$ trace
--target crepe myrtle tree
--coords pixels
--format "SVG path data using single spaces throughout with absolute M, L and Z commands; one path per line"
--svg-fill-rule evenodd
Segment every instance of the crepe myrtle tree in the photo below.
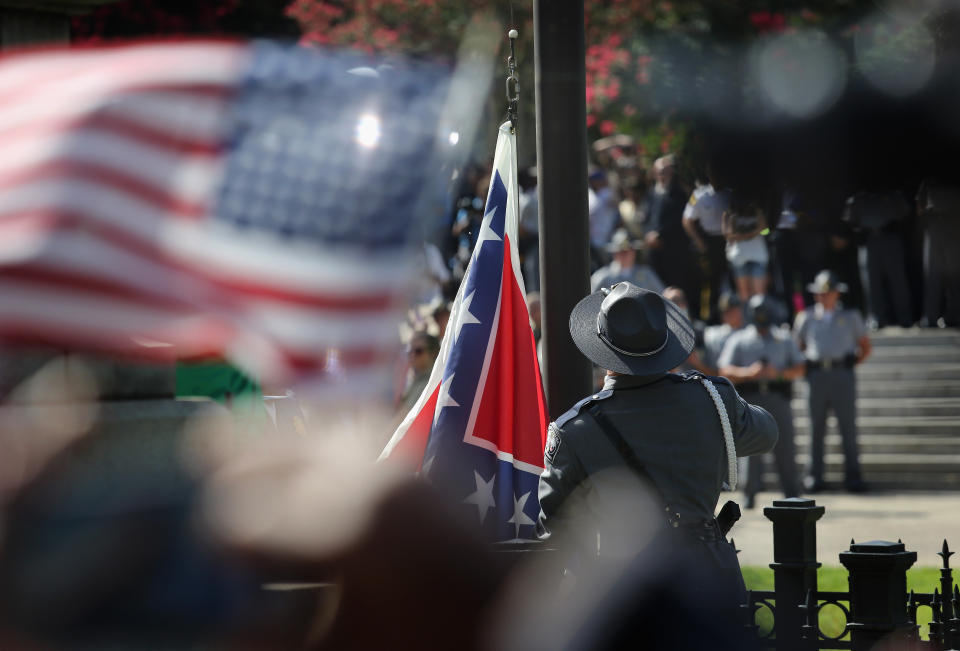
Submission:
M 775 36 L 817 30 L 851 53 L 866 31 L 875 30 L 879 46 L 867 57 L 861 57 L 862 66 L 891 66 L 898 55 L 930 33 L 945 42 L 960 29 L 946 29 L 960 21 L 943 18 L 947 0 L 915 3 L 917 19 L 870 22 L 877 13 L 875 0 L 740 0 L 736 2 L 709 2 L 705 0 L 585 0 L 587 126 L 591 140 L 616 133 L 631 135 L 636 143 L 636 153 L 648 163 L 667 150 L 689 157 L 698 147 L 694 126 L 697 114 L 689 109 L 704 84 L 716 83 L 716 62 L 731 61 L 729 92 L 741 93 L 741 78 L 734 59 L 746 44 Z M 352 48 L 372 53 L 387 52 L 452 61 L 468 30 L 488 28 L 505 33 L 510 26 L 519 29 L 517 59 L 522 82 L 521 121 L 533 124 L 533 45 L 532 2 L 526 0 L 290 0 L 285 3 L 274 0 L 125 0 L 96 9 L 72 21 L 73 40 L 83 42 L 154 35 L 210 35 L 297 38 L 305 45 Z M 490 106 L 503 106 L 502 87 L 493 85 Z M 506 57 L 507 39 L 503 37 L 498 58 Z

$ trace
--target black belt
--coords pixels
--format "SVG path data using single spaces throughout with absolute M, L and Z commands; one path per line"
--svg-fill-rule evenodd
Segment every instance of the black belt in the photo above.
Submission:
M 777 393 L 788 397 L 792 397 L 792 382 L 785 380 L 776 380 L 774 381 L 749 381 L 740 383 L 736 386 L 741 394 L 756 393 L 766 394 L 767 393 Z
M 850 354 L 840 358 L 829 359 L 811 360 L 806 361 L 806 367 L 808 371 L 815 370 L 852 369 L 856 363 L 856 354 Z

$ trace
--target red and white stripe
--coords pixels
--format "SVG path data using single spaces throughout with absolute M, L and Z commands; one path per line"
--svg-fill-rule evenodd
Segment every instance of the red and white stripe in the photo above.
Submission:
M 210 219 L 211 201 L 223 177 L 223 143 L 227 109 L 251 53 L 244 44 L 225 42 L 140 43 L 121 47 L 51 50 L 0 57 L 0 241 L 0 338 L 18 341 L 41 341 L 59 346 L 156 357 L 218 353 L 232 355 L 266 379 L 284 380 L 297 372 L 324 368 L 329 348 L 339 349 L 338 364 L 344 369 L 368 369 L 384 360 L 384 347 L 396 340 L 394 310 L 405 281 L 401 259 L 372 261 L 350 250 L 320 250 L 316 245 L 288 244 L 237 232 Z

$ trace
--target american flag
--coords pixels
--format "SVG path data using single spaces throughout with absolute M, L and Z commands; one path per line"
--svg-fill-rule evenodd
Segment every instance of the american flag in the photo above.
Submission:
M 296 373 L 319 373 L 333 366 L 359 379 L 388 368 L 406 288 L 415 217 L 429 212 L 452 156 L 451 133 L 458 126 L 445 109 L 451 68 L 396 60 L 384 65 L 359 55 L 319 51 L 266 42 L 141 42 L 115 47 L 46 50 L 0 57 L 0 278 L 0 337 L 7 342 L 40 342 L 66 348 L 165 358 L 213 354 L 226 356 L 264 378 L 285 379 Z
M 381 458 L 412 459 L 422 473 L 472 513 L 491 541 L 533 537 L 539 509 L 537 490 L 542 464 L 548 418 L 516 246 L 518 223 L 515 137 L 507 123 L 499 131 L 490 186 L 480 231 L 468 268 L 451 310 L 450 319 L 428 385 L 383 452 Z

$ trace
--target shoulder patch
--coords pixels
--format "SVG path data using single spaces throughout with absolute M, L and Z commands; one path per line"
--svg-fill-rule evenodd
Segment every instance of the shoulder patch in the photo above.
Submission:
M 560 428 L 579 414 L 581 410 L 593 403 L 609 398 L 613 394 L 613 390 L 602 390 L 587 397 L 578 402 L 570 409 L 559 417 L 550 427 Z
M 667 376 L 668 377 L 675 382 L 686 382 L 692 380 L 696 380 L 705 375 L 699 371 L 693 370 L 685 371 L 678 373 L 668 373 Z
M 547 462 L 553 463 L 560 445 L 560 435 L 555 423 L 551 423 L 548 429 L 548 433 L 544 453 L 544 457 Z

